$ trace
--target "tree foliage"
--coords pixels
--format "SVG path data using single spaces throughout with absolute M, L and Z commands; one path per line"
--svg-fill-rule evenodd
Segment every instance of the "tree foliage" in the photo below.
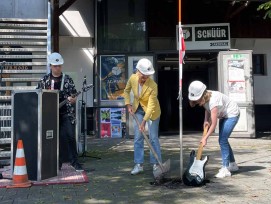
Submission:
M 259 6 L 257 9 L 259 11 L 260 10 L 262 10 L 266 11 L 265 16 L 264 14 L 264 19 L 269 18 L 271 19 L 271 1 L 269 1 L 260 5 Z

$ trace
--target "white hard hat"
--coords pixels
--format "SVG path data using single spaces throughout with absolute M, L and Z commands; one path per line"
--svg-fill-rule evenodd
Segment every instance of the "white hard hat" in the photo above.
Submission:
M 53 53 L 52 53 L 48 56 L 48 60 L 49 64 L 54 65 L 60 65 L 64 64 L 64 60 L 60 54 L 55 52 Z
M 189 86 L 188 92 L 189 90 L 189 94 L 188 96 L 189 100 L 194 101 L 195 101 L 199 100 L 202 96 L 204 92 L 206 89 L 206 85 L 204 84 L 200 81 L 193 81 Z
M 151 62 L 151 61 L 145 58 L 143 58 L 139 60 L 136 66 L 137 69 L 144 75 L 151 75 L 155 73 L 155 71 Z

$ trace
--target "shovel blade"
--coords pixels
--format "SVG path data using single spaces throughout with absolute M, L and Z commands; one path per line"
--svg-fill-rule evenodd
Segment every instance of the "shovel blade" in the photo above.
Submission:
M 170 167 L 170 159 L 167 160 L 167 161 L 162 164 L 162 168 L 159 164 L 157 167 L 153 172 L 154 177 L 156 180 L 160 180 L 168 171 L 169 173 Z

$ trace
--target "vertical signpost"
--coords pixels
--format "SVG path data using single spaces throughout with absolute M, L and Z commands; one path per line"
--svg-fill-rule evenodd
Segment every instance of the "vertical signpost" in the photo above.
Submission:
M 182 111 L 183 107 L 182 106 L 182 83 L 183 65 L 182 67 L 184 53 L 184 49 L 183 34 L 181 22 L 181 0 L 179 0 L 179 11 L 178 13 L 179 19 L 178 23 L 179 27 L 178 31 L 179 39 L 179 47 L 178 45 L 179 51 L 179 97 L 178 95 L 179 103 L 179 126 L 180 148 L 180 177 L 182 177 L 183 171 L 183 134 Z

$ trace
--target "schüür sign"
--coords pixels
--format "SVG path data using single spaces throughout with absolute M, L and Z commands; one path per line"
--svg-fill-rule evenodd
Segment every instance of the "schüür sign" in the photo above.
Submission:
M 223 40 L 227 40 L 229 39 L 228 26 L 208 26 L 204 27 L 195 27 L 195 41 L 212 41 Z
M 182 26 L 185 41 L 186 45 L 186 50 L 226 50 L 230 49 L 230 28 L 228 23 L 221 23 L 217 24 L 199 24 L 183 25 L 183 28 Z

